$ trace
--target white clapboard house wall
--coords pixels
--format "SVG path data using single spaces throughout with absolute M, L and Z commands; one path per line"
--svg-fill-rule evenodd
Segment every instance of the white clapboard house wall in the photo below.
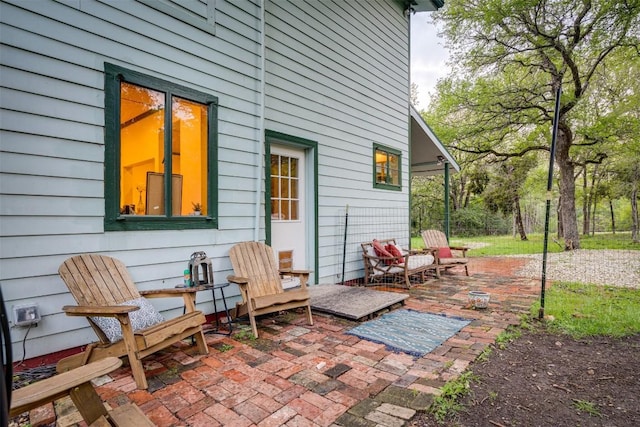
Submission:
M 341 1 L 309 0 L 41 0 L 35 1 L 1 0 L 0 13 L 0 284 L 8 307 L 37 303 L 42 318 L 36 328 L 14 327 L 11 334 L 16 358 L 21 357 L 24 337 L 27 358 L 81 346 L 96 339 L 84 318 L 65 316 L 60 307 L 75 303 L 56 270 L 70 256 L 86 252 L 110 255 L 123 261 L 140 290 L 176 286 L 192 252 L 205 251 L 213 263 L 217 283 L 232 272 L 227 252 L 234 243 L 247 240 L 276 241 L 283 235 L 300 237 L 302 257 L 297 266 L 314 270 L 313 283 L 336 283 L 342 260 L 343 218 L 346 204 L 374 212 L 380 206 L 409 210 L 409 20 L 404 0 Z M 105 71 L 110 65 L 205 94 L 216 99 L 215 162 L 209 185 L 215 188 L 212 226 L 194 229 L 183 227 L 155 230 L 114 230 L 107 225 L 106 176 L 110 176 L 105 147 L 106 117 Z M 272 169 L 270 153 L 301 152 L 304 171 L 305 212 L 301 234 L 281 232 L 270 202 L 271 179 L 263 179 Z M 400 183 L 391 189 L 374 185 L 374 146 L 396 153 L 400 161 Z M 181 300 L 152 301 L 168 317 L 182 310 Z M 398 240 L 408 245 L 408 213 L 398 216 Z M 211 294 L 198 294 L 198 308 L 211 315 Z M 359 262 L 348 262 L 347 278 L 363 277 Z M 228 287 L 229 304 L 238 299 L 238 289 Z M 435 9 L 435 2 L 419 0 L 421 7 Z

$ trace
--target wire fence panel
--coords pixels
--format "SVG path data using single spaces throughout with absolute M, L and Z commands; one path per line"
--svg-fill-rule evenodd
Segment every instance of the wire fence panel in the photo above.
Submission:
M 349 207 L 347 215 L 346 209 L 342 211 L 342 230 L 343 240 L 340 247 L 336 248 L 337 253 L 344 254 L 344 265 L 337 265 L 340 270 L 335 273 L 339 282 L 358 280 L 364 278 L 364 270 L 361 244 L 372 240 L 395 239 L 397 244 L 404 248 L 408 248 L 410 240 L 409 225 L 409 208 L 385 207 Z

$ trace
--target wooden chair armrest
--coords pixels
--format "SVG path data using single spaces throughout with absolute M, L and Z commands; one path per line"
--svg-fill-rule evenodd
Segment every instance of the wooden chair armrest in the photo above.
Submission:
M 71 370 L 37 382 L 13 391 L 10 412 L 10 416 L 15 416 L 53 401 L 68 395 L 70 390 L 82 384 L 89 382 L 93 379 L 111 372 L 122 365 L 122 360 L 115 357 L 107 357 L 98 361 L 87 364 Z
M 453 250 L 457 250 L 462 252 L 462 257 L 465 258 L 466 258 L 466 253 L 469 249 L 468 247 L 456 246 L 450 246 L 450 249 Z
M 309 275 L 311 272 L 311 270 L 290 270 L 286 272 L 289 274 L 296 275 Z
M 193 287 L 181 287 L 177 288 L 155 289 L 151 290 L 139 291 L 140 295 L 146 298 L 155 298 L 178 297 L 182 297 L 186 294 L 191 294 L 195 293 L 199 291 L 205 290 L 205 286 L 195 286 Z
M 119 315 L 126 314 L 140 309 L 140 307 L 132 305 L 121 305 L 116 306 L 63 306 L 62 308 L 65 314 L 72 316 L 84 316 L 115 317 Z
M 411 249 L 409 252 L 410 255 L 420 255 L 429 254 L 433 255 L 436 251 L 436 249 L 432 248 L 418 248 L 414 249 Z
M 240 285 L 244 285 L 249 283 L 249 279 L 247 278 L 237 276 L 233 275 L 228 275 L 227 277 L 227 281 Z
M 363 256 L 366 258 L 374 260 L 379 260 L 392 259 L 396 257 L 382 257 L 375 255 L 371 255 L 364 253 L 363 252 Z

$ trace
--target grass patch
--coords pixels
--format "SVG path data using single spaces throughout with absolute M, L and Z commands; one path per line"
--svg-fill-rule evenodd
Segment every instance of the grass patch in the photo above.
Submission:
M 640 333 L 640 316 L 638 316 L 638 308 L 640 304 L 640 290 L 576 283 L 561 282 L 553 285 L 545 294 L 545 314 L 553 319 L 549 323 L 550 328 L 569 334 L 575 338 L 580 338 L 590 336 L 601 336 L 622 337 L 634 334 Z M 532 315 L 536 316 L 539 309 L 539 301 L 532 308 Z
M 538 254 L 543 252 L 544 240 L 544 233 L 533 233 L 528 235 L 528 241 L 523 241 L 510 235 L 494 236 L 483 236 L 463 238 L 452 237 L 451 245 L 483 245 L 466 252 L 469 257 L 529 254 Z M 640 245 L 633 244 L 630 233 L 599 233 L 594 236 L 580 236 L 581 249 L 608 249 L 631 250 L 640 250 Z M 562 252 L 564 248 L 564 242 L 560 240 L 556 244 L 555 237 L 550 235 L 548 243 L 548 252 Z M 412 247 L 417 249 L 425 246 L 420 236 L 412 238 Z
M 233 347 L 232 345 L 224 343 L 221 344 L 215 347 L 219 352 L 225 352 L 229 351 L 234 348 Z
M 513 342 L 515 339 L 519 338 L 522 334 L 520 330 L 516 328 L 509 328 L 509 329 L 499 334 L 496 338 L 496 346 L 500 349 L 505 349 L 509 343 Z
M 581 412 L 586 413 L 594 417 L 599 417 L 601 414 L 596 404 L 591 402 L 577 399 L 573 399 L 572 406 Z
M 490 356 L 493 352 L 492 348 L 490 346 L 486 346 L 483 350 L 478 356 L 476 359 L 477 362 L 479 362 L 483 363 L 488 361 Z
M 440 423 L 444 422 L 445 419 L 454 415 L 462 409 L 462 405 L 458 402 L 470 391 L 470 384 L 474 377 L 472 372 L 468 371 L 461 375 L 459 377 L 448 382 L 441 388 L 441 394 L 435 397 L 432 404 L 429 409 L 430 413 L 432 413 L 435 419 Z

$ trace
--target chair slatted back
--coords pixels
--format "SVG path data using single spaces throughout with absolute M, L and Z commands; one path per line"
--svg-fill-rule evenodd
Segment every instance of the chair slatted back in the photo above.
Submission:
M 81 254 L 68 259 L 59 267 L 59 274 L 79 305 L 95 306 L 116 305 L 129 300 L 139 298 L 140 295 L 125 266 L 121 261 L 104 255 L 94 254 Z
M 442 231 L 436 230 L 424 230 L 422 233 L 422 238 L 424 242 L 426 247 L 436 248 L 440 248 L 449 247 L 449 244 L 447 240 L 446 235 Z
M 236 276 L 247 278 L 250 282 L 251 295 L 255 297 L 278 294 L 284 292 L 282 285 L 273 250 L 265 244 L 260 242 L 242 242 L 233 246 L 230 250 L 230 259 Z

